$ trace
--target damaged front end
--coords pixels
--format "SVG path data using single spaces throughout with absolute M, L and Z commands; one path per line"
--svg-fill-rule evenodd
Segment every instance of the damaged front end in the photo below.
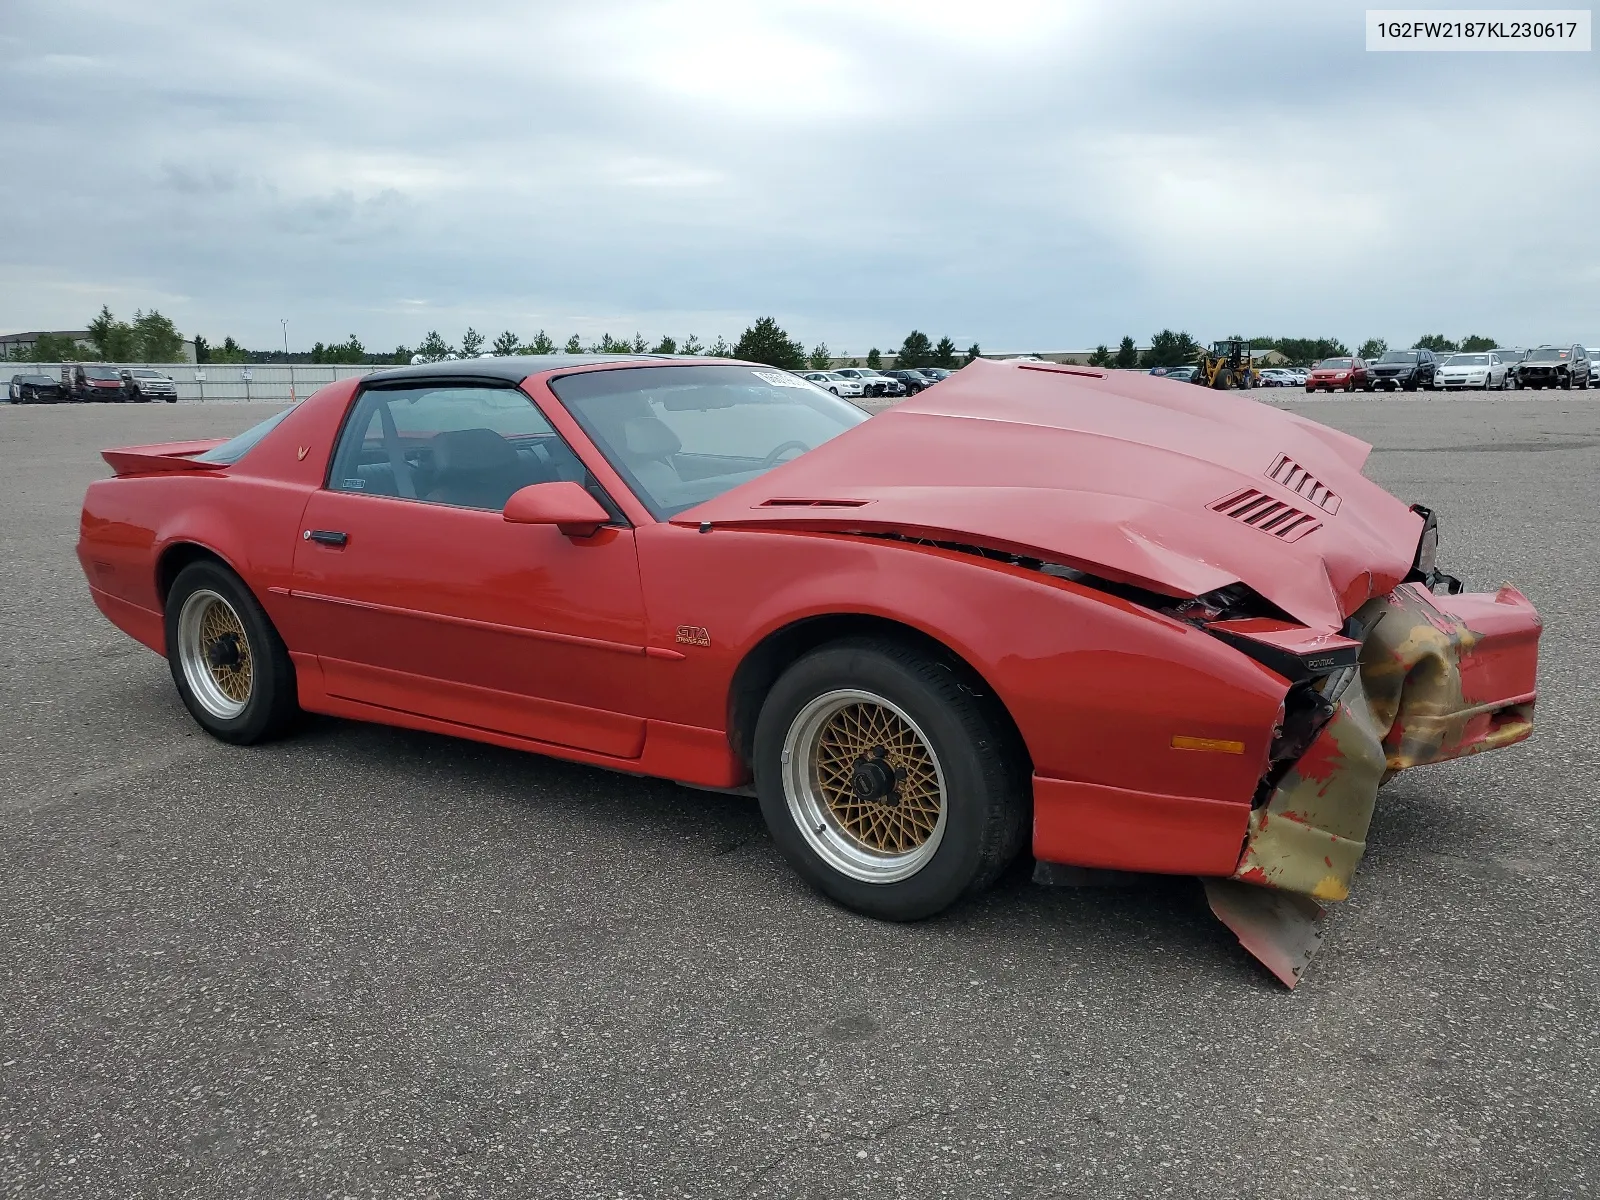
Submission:
M 1397 772 L 1522 742 L 1532 731 L 1540 617 L 1525 596 L 1509 584 L 1495 593 L 1435 595 L 1432 587 L 1460 585 L 1434 571 L 1430 562 L 1408 582 L 1362 606 L 1321 657 L 1301 656 L 1301 676 L 1292 680 L 1268 769 L 1256 796 L 1241 857 L 1232 878 L 1204 880 L 1212 910 L 1281 981 L 1293 988 L 1322 937 L 1322 902 L 1344 900 L 1362 855 L 1379 788 Z

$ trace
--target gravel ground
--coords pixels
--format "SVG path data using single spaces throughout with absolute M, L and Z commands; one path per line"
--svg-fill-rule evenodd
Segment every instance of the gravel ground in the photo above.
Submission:
M 12 1197 L 1225 1196 L 1582 1196 L 1600 1191 L 1597 824 L 1595 514 L 1600 508 L 1600 402 L 1574 398 L 1291 403 L 1375 443 L 1371 475 L 1441 512 L 1445 565 L 1479 588 L 1514 579 L 1546 614 L 1539 730 L 1527 746 L 1408 774 L 1384 792 L 1364 866 L 1305 984 L 1282 991 L 1209 915 L 1194 881 L 1160 878 L 1112 889 L 1042 890 L 1020 868 L 984 899 L 919 926 L 888 927 L 842 912 L 808 893 L 775 856 L 753 803 L 436 737 L 321 719 L 288 743 L 239 751 L 197 732 L 160 662 L 93 611 L 72 552 L 79 499 L 103 446 L 235 432 L 270 408 L 0 408 L 0 547 L 0 1195 Z

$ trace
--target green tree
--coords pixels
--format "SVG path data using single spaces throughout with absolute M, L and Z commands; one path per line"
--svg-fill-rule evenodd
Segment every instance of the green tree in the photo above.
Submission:
M 1087 360 L 1089 365 L 1102 368 L 1110 367 L 1113 360 L 1113 355 L 1107 344 L 1098 344 Z
M 973 362 L 980 358 L 982 354 L 980 345 L 975 342 L 969 348 L 967 352 L 967 361 L 965 365 L 969 365 Z
M 1365 360 L 1372 361 L 1382 357 L 1388 348 L 1385 340 L 1380 338 L 1369 338 L 1361 344 L 1357 352 L 1357 356 Z
M 818 343 L 811 352 L 808 359 L 808 366 L 815 371 L 824 371 L 830 368 L 832 356 L 826 343 Z
M 201 335 L 197 334 L 194 340 L 195 346 L 196 363 L 204 363 L 210 361 L 211 349 L 206 339 Z
M 310 360 L 314 363 L 339 364 L 357 364 L 365 362 L 367 357 L 366 349 L 355 334 L 351 334 L 345 342 L 326 345 L 320 342 L 314 345 Z
M 522 352 L 523 348 L 519 336 L 510 330 L 506 330 L 496 337 L 491 347 L 494 354 L 498 356 L 515 356 Z
M 1131 336 L 1124 336 L 1121 340 L 1112 365 L 1121 369 L 1130 369 L 1138 366 L 1138 352 L 1134 340 Z
M 425 361 L 440 361 L 453 352 L 452 348 L 445 342 L 437 331 L 430 331 L 418 346 L 416 353 L 423 357 Z
M 746 329 L 732 350 L 732 357 L 789 370 L 803 370 L 806 360 L 806 351 L 802 345 L 788 336 L 771 317 L 763 317 Z
M 677 354 L 677 343 L 672 337 L 663 335 L 660 340 L 651 352 L 659 354 Z
M 134 349 L 140 361 L 154 363 L 167 363 L 179 361 L 183 353 L 183 338 L 170 319 L 154 309 L 147 313 L 136 311 L 132 325 Z
M 882 366 L 882 358 L 879 350 L 875 347 L 870 349 L 866 357 L 865 363 L 866 369 L 879 370 Z
M 1418 339 L 1413 348 L 1430 350 L 1436 353 L 1452 353 L 1457 352 L 1459 348 L 1457 344 L 1440 334 L 1429 334 Z
M 1345 344 L 1334 338 L 1284 338 L 1259 337 L 1250 339 L 1252 349 L 1256 351 L 1271 349 L 1283 354 L 1291 365 L 1310 366 L 1326 358 L 1348 356 L 1351 352 Z
M 563 348 L 563 353 L 568 354 L 575 355 L 583 353 L 583 348 L 579 336 L 575 334 L 568 339 Z
M 1500 343 L 1494 339 L 1476 335 L 1472 335 L 1463 339 L 1460 345 L 1460 350 L 1464 352 L 1482 352 L 1492 350 L 1498 347 Z
M 551 337 L 541 328 L 523 348 L 523 353 L 537 355 L 546 355 L 556 353 L 558 348 Z
M 104 304 L 101 310 L 88 324 L 89 340 L 99 358 L 109 362 L 133 361 L 138 355 L 139 349 L 134 328 L 126 322 L 118 321 Z M 73 357 L 81 356 L 74 348 Z
M 615 339 L 608 333 L 604 333 L 600 341 L 590 346 L 590 353 L 607 354 L 625 354 L 632 353 L 632 344 L 625 339 Z
M 1175 332 L 1169 329 L 1164 329 L 1152 336 L 1150 348 L 1143 357 L 1143 365 L 1152 368 L 1157 367 L 1170 368 L 1195 362 L 1198 356 L 1200 348 L 1186 331 Z
M 225 337 L 221 346 L 212 348 L 210 355 L 211 361 L 219 363 L 242 363 L 250 361 L 250 353 L 246 350 L 231 335 Z
M 479 354 L 485 342 L 485 338 L 469 325 L 462 338 L 460 357 L 464 359 L 476 358 Z
M 913 330 L 905 339 L 896 357 L 896 367 L 900 369 L 911 369 L 933 365 L 933 347 L 929 338 L 922 332 Z
M 9 356 L 12 361 L 39 363 L 53 363 L 79 360 L 84 357 L 83 349 L 75 338 L 65 335 L 53 333 L 41 333 L 31 348 L 16 347 Z
M 412 353 L 411 349 L 403 344 L 399 344 L 388 358 L 392 363 L 402 365 L 409 363 Z
M 681 348 L 681 354 L 698 356 L 705 353 L 705 347 L 696 336 L 691 334 L 684 341 Z
M 956 368 L 956 348 L 952 339 L 946 336 L 941 338 L 934 348 L 931 365 L 948 370 Z
M 725 340 L 723 336 L 719 334 L 715 342 L 704 351 L 705 355 L 710 357 L 725 358 L 736 357 L 734 347 L 729 345 Z
M 629 349 L 634 353 L 644 353 L 648 351 L 648 343 L 641 333 L 637 332 Z

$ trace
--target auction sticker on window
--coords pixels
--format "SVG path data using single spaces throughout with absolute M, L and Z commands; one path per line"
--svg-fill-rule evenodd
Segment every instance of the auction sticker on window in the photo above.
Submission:
M 812 390 L 813 385 L 796 377 L 777 371 L 766 371 L 754 370 L 751 374 L 773 386 L 795 388 L 803 390 Z
M 1470 51 L 1589 52 L 1591 48 L 1591 10 L 1366 10 L 1366 49 L 1370 51 Z

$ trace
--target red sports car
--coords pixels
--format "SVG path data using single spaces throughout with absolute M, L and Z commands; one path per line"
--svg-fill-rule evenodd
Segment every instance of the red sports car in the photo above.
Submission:
M 1360 857 L 1379 786 L 1395 771 L 1515 743 L 1530 735 L 1540 618 L 1515 588 L 1471 595 L 1436 568 L 1437 524 L 1427 509 L 1397 500 L 1360 474 L 1367 444 L 1264 404 L 1152 377 L 1043 363 L 978 362 L 877 418 L 785 371 L 715 359 L 555 356 L 452 362 L 387 371 L 336 384 L 231 440 L 106 450 L 115 475 L 88 488 L 78 550 L 96 604 L 112 622 L 166 658 L 183 701 L 208 733 L 244 745 L 283 734 L 303 710 L 452 734 L 713 789 L 755 788 L 777 846 L 806 880 L 845 905 L 887 919 L 923 918 L 988 885 L 1026 844 L 1042 865 L 1201 875 L 1216 913 L 1291 985 L 1317 942 L 1322 901 L 1342 899 Z

